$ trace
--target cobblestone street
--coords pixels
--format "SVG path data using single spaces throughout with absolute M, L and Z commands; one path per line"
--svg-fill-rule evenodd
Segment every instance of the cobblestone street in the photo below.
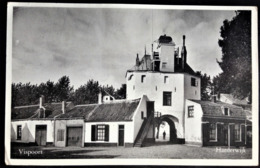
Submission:
M 140 148 L 108 147 L 84 147 L 86 148 L 72 147 L 59 148 L 57 147 L 20 147 L 16 146 L 11 149 L 11 158 L 42 158 L 46 159 L 59 158 L 138 158 L 143 159 L 150 158 L 173 159 L 251 159 L 252 155 L 252 148 L 238 148 L 218 147 L 201 147 L 184 145 L 174 144 L 165 144 L 163 145 L 156 145 L 145 147 Z

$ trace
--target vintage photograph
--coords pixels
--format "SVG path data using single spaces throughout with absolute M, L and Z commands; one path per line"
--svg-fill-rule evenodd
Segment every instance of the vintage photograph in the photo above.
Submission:
M 45 162 L 68 166 L 70 161 L 75 161 L 71 164 L 101 164 L 100 160 L 110 161 L 116 159 L 120 161 L 127 159 L 129 164 L 135 164 L 130 160 L 135 160 L 137 165 L 143 159 L 152 164 L 189 164 L 185 160 L 190 160 L 202 165 L 204 160 L 213 160 L 236 165 L 253 165 L 258 157 L 258 141 L 254 142 L 257 137 L 258 123 L 258 90 L 254 85 L 258 80 L 257 72 L 258 66 L 256 22 L 257 8 L 251 7 L 228 8 L 220 7 L 186 7 L 142 5 L 102 5 L 88 4 L 82 5 L 70 4 L 8 3 L 8 10 L 6 124 L 6 164 L 37 164 Z M 242 163 L 237 163 L 238 158 Z

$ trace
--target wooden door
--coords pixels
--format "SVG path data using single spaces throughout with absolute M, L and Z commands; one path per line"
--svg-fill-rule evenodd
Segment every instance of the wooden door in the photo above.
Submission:
M 67 146 L 77 146 L 82 147 L 82 127 L 67 127 Z
M 228 144 L 228 125 L 225 124 L 223 128 L 224 144 L 226 147 Z
M 154 102 L 152 101 L 147 101 L 147 118 L 151 115 L 155 115 L 153 114 L 154 112 Z
M 46 145 L 47 135 L 47 126 L 45 125 L 36 125 L 36 133 L 35 140 L 37 145 L 40 146 L 44 146 Z
M 120 146 L 124 146 L 124 125 L 119 125 L 119 131 L 118 135 L 119 133 L 118 145 Z

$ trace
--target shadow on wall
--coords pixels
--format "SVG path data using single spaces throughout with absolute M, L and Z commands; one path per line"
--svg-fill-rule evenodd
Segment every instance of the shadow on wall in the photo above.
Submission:
M 29 128 L 27 122 L 22 130 L 22 141 L 25 142 L 35 142 L 35 139 L 31 132 L 31 130 Z
M 16 133 L 13 125 L 11 125 L 11 141 L 17 140 L 16 139 Z

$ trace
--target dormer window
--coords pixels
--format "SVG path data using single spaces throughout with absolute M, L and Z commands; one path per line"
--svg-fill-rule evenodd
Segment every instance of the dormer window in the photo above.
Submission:
M 226 107 L 222 107 L 223 114 L 226 116 L 230 116 L 230 112 L 229 108 Z

